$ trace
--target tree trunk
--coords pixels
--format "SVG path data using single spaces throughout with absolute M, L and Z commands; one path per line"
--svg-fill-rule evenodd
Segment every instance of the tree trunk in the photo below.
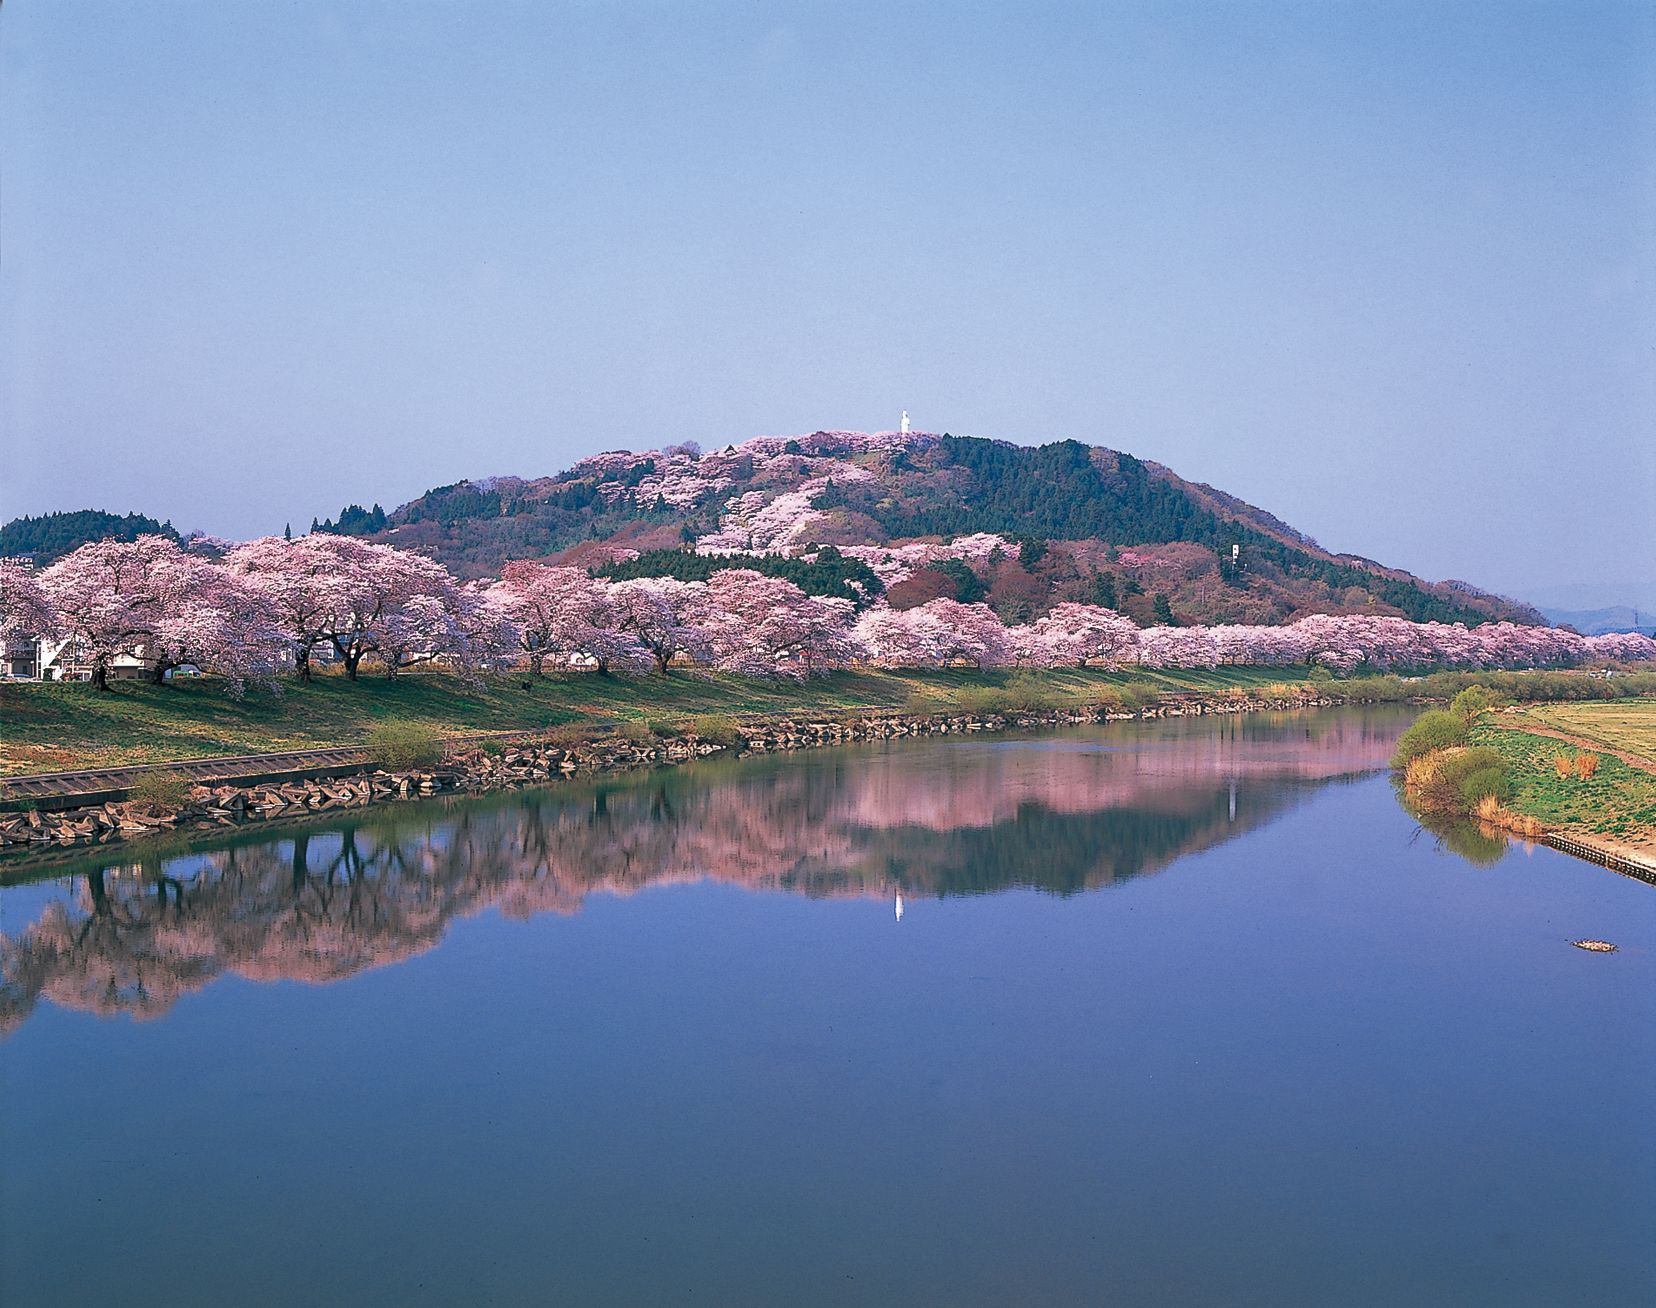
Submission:
M 293 894 L 296 900 L 304 888 L 307 872 L 308 834 L 302 833 L 294 836 L 291 859 L 291 885 Z
M 109 691 L 107 668 L 102 657 L 94 658 L 91 673 L 93 686 L 96 691 L 105 692 Z

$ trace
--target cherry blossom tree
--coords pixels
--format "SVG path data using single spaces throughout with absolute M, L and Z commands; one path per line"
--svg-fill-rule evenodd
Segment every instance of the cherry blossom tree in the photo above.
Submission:
M 263 595 L 204 556 L 188 553 L 166 537 L 148 534 L 130 542 L 104 541 L 85 544 L 44 571 L 40 585 L 57 616 L 57 627 L 91 663 L 92 682 L 99 689 L 106 689 L 112 660 L 124 654 L 142 662 L 151 679 L 159 683 L 170 669 L 191 664 L 222 673 L 233 693 L 239 693 L 247 678 L 270 676 L 280 633 Z
M 609 602 L 613 605 L 618 628 L 647 652 L 659 673 L 665 675 L 674 656 L 683 653 L 692 658 L 706 658 L 710 647 L 705 625 L 708 609 L 706 582 L 683 582 L 671 578 L 641 578 L 610 584 L 607 588 Z
M 355 679 L 364 660 L 372 655 L 384 658 L 388 672 L 444 654 L 464 655 L 457 616 L 461 607 L 458 584 L 443 565 L 411 552 L 350 537 L 313 535 L 300 541 L 275 543 L 284 550 L 303 545 L 305 549 L 287 558 L 272 553 L 259 573 L 278 595 L 278 608 L 300 660 L 301 675 L 306 675 L 309 651 L 324 640 L 335 648 L 349 678 Z M 237 550 L 231 566 L 246 565 Z
M 1007 629 L 985 604 L 962 604 L 950 599 L 937 599 L 908 610 L 896 611 L 880 605 L 866 612 L 853 629 L 872 661 L 885 666 L 936 666 L 962 660 L 985 668 L 1010 662 L 1015 651 Z
M 90 663 L 92 685 L 107 691 L 110 662 L 123 654 L 138 657 L 146 640 L 152 639 L 157 625 L 185 598 L 177 589 L 182 573 L 176 564 L 183 554 L 171 539 L 154 534 L 140 536 L 131 542 L 103 541 L 83 545 L 45 569 L 40 585 L 58 620 L 58 628 Z
M 994 611 L 984 603 L 964 604 L 948 599 L 936 599 L 913 611 L 924 614 L 924 620 L 936 625 L 940 632 L 945 661 L 968 661 L 981 668 L 1003 665 L 1011 660 L 1011 650 L 1006 628 Z
M 897 611 L 882 604 L 871 608 L 859 617 L 853 629 L 853 634 L 870 662 L 882 667 L 919 667 L 934 666 L 942 660 L 939 635 L 934 625 L 922 622 L 912 617 L 918 610 Z
M 767 675 L 782 673 L 807 675 L 848 664 L 861 650 L 850 629 L 852 606 L 849 601 L 808 595 L 794 583 L 746 569 L 726 569 L 715 572 L 706 585 L 708 606 L 704 621 L 716 665 L 725 670 Z
M 1140 664 L 1154 668 L 1211 668 L 1218 664 L 1218 646 L 1208 629 L 1197 627 L 1176 627 L 1161 625 L 1144 629 L 1138 633 L 1138 656 Z
M 518 645 L 528 657 L 532 673 L 540 676 L 547 657 L 590 659 L 602 675 L 620 667 L 631 668 L 650 663 L 650 655 L 634 637 L 621 629 L 619 612 L 608 587 L 579 569 L 519 560 L 505 565 L 501 581 L 489 589 L 490 600 L 501 607 L 518 629 Z
M 463 662 L 468 671 L 495 668 L 509 668 L 517 662 L 522 652 L 522 632 L 516 618 L 494 593 L 494 587 L 485 582 L 468 582 L 461 589 L 457 620 L 466 652 Z
M 275 535 L 247 542 L 232 549 L 225 555 L 225 567 L 257 587 L 272 607 L 275 618 L 289 644 L 297 673 L 304 682 L 311 680 L 311 656 L 316 647 L 327 644 L 334 624 L 334 608 L 339 595 L 342 569 L 354 543 L 349 538 L 326 535 L 312 535 L 290 540 Z
M 168 588 L 169 599 L 153 622 L 139 652 L 147 663 L 150 679 L 159 684 L 172 669 L 195 666 L 223 677 L 229 693 L 239 698 L 249 681 L 272 688 L 279 654 L 285 638 L 265 594 L 244 579 L 199 556 L 187 554 L 170 564 L 179 574 Z
M 1020 649 L 1027 652 L 1029 662 L 1047 665 L 1083 665 L 1090 661 L 1104 661 L 1113 665 L 1137 647 L 1138 629 L 1132 621 L 1105 607 L 1078 603 L 1059 603 L 1048 614 L 1026 628 L 1013 628 L 1014 633 L 1026 631 L 1030 634 L 1020 639 Z
M 0 640 L 50 636 L 56 630 L 56 618 L 37 575 L 32 568 L 14 559 L 0 559 Z
M 1601 635 L 1582 637 L 1585 658 L 1589 660 L 1648 661 L 1656 660 L 1656 639 L 1637 633 L 1607 633 Z

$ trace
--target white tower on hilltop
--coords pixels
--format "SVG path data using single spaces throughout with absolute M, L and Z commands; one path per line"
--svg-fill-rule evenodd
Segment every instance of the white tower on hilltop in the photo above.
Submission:
M 905 435 L 910 433 L 910 422 L 908 412 L 903 410 L 901 416 L 900 433 Z

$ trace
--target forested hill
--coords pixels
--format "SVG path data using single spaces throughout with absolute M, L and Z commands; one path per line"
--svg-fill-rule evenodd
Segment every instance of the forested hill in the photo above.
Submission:
M 1332 554 L 1263 510 L 1126 453 L 1065 441 L 1034 447 L 944 434 L 819 432 L 800 437 L 763 437 L 704 453 L 691 444 L 593 456 L 550 478 L 496 477 L 436 488 L 387 515 L 347 510 L 331 528 L 420 549 L 467 576 L 493 575 L 508 558 L 554 558 L 609 570 L 642 554 L 631 566 L 685 572 L 673 552 L 813 557 L 824 544 L 874 567 L 898 606 L 942 595 L 987 600 L 1008 618 L 1023 620 L 1064 598 L 1103 602 L 1145 619 L 1273 622 L 1316 611 L 1396 612 L 1416 620 L 1543 622 L 1536 610 L 1457 581 L 1432 583 L 1366 559 Z
M 122 516 L 98 510 L 86 509 L 12 519 L 0 527 L 0 557 L 30 556 L 40 567 L 88 542 L 109 539 L 131 541 L 144 534 L 161 534 L 177 538 L 172 525 L 135 513 Z
M 1536 610 L 1459 582 L 1429 582 L 1370 560 L 1332 553 L 1262 509 L 1126 453 L 1065 441 L 1034 447 L 943 434 L 819 432 L 799 437 L 764 437 L 706 452 L 689 443 L 649 451 L 600 453 L 548 478 L 495 477 L 436 488 L 391 512 L 352 504 L 311 530 L 361 536 L 429 553 L 465 577 L 493 576 L 510 559 L 554 559 L 614 576 L 670 575 L 692 580 L 722 566 L 753 566 L 822 594 L 886 598 L 899 609 L 940 597 L 989 602 L 1006 621 L 1029 621 L 1063 600 L 1105 604 L 1142 622 L 1280 622 L 1315 612 L 1398 613 L 1416 620 L 1546 622 Z M 30 555 L 42 566 L 88 540 L 175 532 L 154 518 L 86 510 L 13 520 L 0 528 L 0 555 Z

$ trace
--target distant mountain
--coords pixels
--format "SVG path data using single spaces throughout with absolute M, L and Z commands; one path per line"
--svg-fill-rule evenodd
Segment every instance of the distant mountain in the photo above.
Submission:
M 1529 588 L 1524 593 L 1528 600 L 1544 610 L 1551 609 L 1581 613 L 1616 607 L 1637 608 L 1641 613 L 1656 612 L 1656 581 L 1614 583 L 1596 582 L 1579 582 Z
M 684 551 L 816 557 L 822 545 L 871 565 L 898 606 L 943 594 L 985 599 L 1006 617 L 1025 620 L 1064 598 L 1106 603 L 1147 622 L 1170 612 L 1179 620 L 1278 622 L 1306 613 L 1353 611 L 1399 614 L 1418 620 L 1545 622 L 1538 610 L 1461 582 L 1431 582 L 1358 556 L 1334 554 L 1262 509 L 1123 452 L 1066 441 L 1034 447 L 948 434 L 821 432 L 795 437 L 761 437 L 704 454 L 692 444 L 599 454 L 549 478 L 493 477 L 435 488 L 389 514 L 385 529 L 362 534 L 427 552 L 467 577 L 494 574 L 508 558 L 549 558 L 603 569 L 645 554 L 631 565 L 683 572 L 667 555 Z M 356 531 L 366 526 L 359 508 L 349 516 Z
M 177 535 L 172 525 L 135 513 L 120 516 L 99 510 L 85 510 L 52 513 L 36 517 L 19 517 L 0 526 L 0 557 L 30 556 L 38 566 L 43 566 L 86 543 L 107 539 L 130 541 L 143 534 Z
M 1584 635 L 1594 635 L 1612 632 L 1638 632 L 1649 635 L 1656 635 L 1656 610 L 1637 610 L 1630 606 L 1619 605 L 1590 610 L 1542 609 L 1543 614 L 1555 625 L 1568 625 Z

